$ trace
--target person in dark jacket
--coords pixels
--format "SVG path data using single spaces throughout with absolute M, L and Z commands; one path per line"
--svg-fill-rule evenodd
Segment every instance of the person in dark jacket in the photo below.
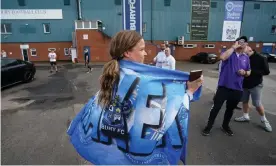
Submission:
M 250 57 L 251 75 L 245 78 L 243 82 L 243 88 L 244 88 L 242 100 L 243 104 L 243 116 L 236 118 L 235 117 L 235 121 L 240 122 L 246 122 L 250 121 L 249 114 L 249 97 L 251 96 L 253 107 L 254 105 L 256 109 L 261 117 L 261 121 L 263 124 L 264 129 L 269 132 L 271 132 L 272 128 L 268 120 L 266 119 L 265 114 L 264 108 L 261 102 L 261 97 L 263 86 L 263 76 L 265 75 L 269 75 L 270 72 L 268 63 L 266 58 L 257 53 L 254 49 L 253 51 L 250 47 L 247 47 L 246 52 L 249 56 Z

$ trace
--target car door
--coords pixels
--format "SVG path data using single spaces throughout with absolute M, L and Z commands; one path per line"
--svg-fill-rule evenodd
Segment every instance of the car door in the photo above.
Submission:
M 10 78 L 8 76 L 8 70 L 6 65 L 7 63 L 7 59 L 3 58 L 1 60 L 1 87 L 8 86 L 6 85 L 10 84 L 9 82 Z
M 199 56 L 199 62 L 204 62 L 206 59 L 206 53 L 200 53 Z
M 9 84 L 13 84 L 22 80 L 21 77 L 22 73 L 24 73 L 24 71 L 22 69 L 22 64 L 21 66 L 18 62 L 18 60 L 14 59 L 8 59 L 6 66 L 7 77 L 9 80 Z
M 25 62 L 22 60 L 17 60 L 17 64 L 16 67 L 15 72 L 17 76 L 17 80 L 20 81 L 24 80 L 24 76 L 27 69 L 28 71 L 27 67 L 26 62 Z
M 200 60 L 200 53 L 198 53 L 197 55 L 196 53 L 195 60 L 197 62 L 201 61 Z

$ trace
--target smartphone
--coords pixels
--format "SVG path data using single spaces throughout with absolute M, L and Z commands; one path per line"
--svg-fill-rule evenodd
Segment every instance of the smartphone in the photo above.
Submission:
M 200 78 L 203 72 L 202 70 L 193 70 L 191 71 L 190 72 L 189 81 L 191 82 L 198 79 L 199 78 Z

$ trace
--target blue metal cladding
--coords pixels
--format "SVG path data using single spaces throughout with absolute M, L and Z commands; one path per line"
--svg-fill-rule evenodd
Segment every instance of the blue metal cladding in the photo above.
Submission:
M 72 41 L 72 33 L 74 30 L 74 22 L 77 18 L 77 11 L 76 0 L 71 0 L 69 5 L 64 5 L 64 0 L 50 0 L 44 1 L 30 0 L 26 1 L 26 6 L 19 6 L 17 1 L 13 1 L 5 0 L 6 1 L 1 1 L 3 9 L 63 9 L 63 20 L 0 20 L 4 23 L 12 23 L 12 35 L 1 35 L 1 39 L 3 43 L 8 42 L 44 42 L 67 41 Z M 169 7 L 164 5 L 164 0 L 143 0 L 143 20 L 145 31 L 143 34 L 145 40 L 175 40 L 179 36 L 185 36 L 185 41 L 190 40 L 190 35 L 187 29 L 191 19 L 191 0 L 172 0 Z M 254 41 L 272 42 L 276 42 L 276 35 L 271 34 L 272 25 L 276 25 L 276 19 L 272 19 L 272 16 L 276 14 L 276 2 L 263 2 L 245 1 L 244 15 L 242 25 L 241 34 L 254 37 Z M 101 20 L 105 27 L 105 33 L 110 36 L 123 29 L 122 8 L 122 3 L 118 5 L 114 0 L 81 0 L 82 19 L 87 20 Z M 211 0 L 211 2 L 216 2 L 218 5 L 214 8 L 210 7 L 209 17 L 208 38 L 209 41 L 221 41 L 224 15 L 224 0 Z M 43 29 L 43 23 L 50 23 L 51 29 L 51 34 L 44 34 Z M 256 3 L 260 4 L 260 9 L 254 9 L 254 4 Z
M 221 41 L 222 37 L 223 24 L 224 20 L 225 11 L 224 6 L 225 3 L 224 0 L 211 0 L 211 2 L 216 2 L 217 4 L 216 8 L 214 8 L 210 7 L 209 15 L 209 19 L 208 36 L 208 40 L 211 41 Z
M 153 10 L 152 15 L 152 40 L 175 40 L 179 36 L 184 36 L 185 40 L 189 40 L 190 36 L 190 35 L 187 31 L 187 24 L 189 24 L 191 19 L 191 1 L 189 0 L 175 0 L 171 1 L 170 6 L 165 6 L 164 4 L 164 0 L 152 0 L 153 1 L 152 6 Z M 143 1 L 144 5 L 144 22 L 146 22 L 148 26 L 147 25 L 147 30 L 144 36 L 146 40 L 151 40 L 151 4 L 151 0 L 146 1 L 145 0 Z
M 276 25 L 276 19 L 272 19 L 272 15 L 276 15 L 276 2 L 246 2 L 245 5 L 244 12 L 244 16 L 242 24 L 241 34 L 250 37 L 251 35 L 254 39 L 254 41 L 271 42 L 276 42 L 276 34 L 272 34 L 271 31 L 272 25 Z M 260 4 L 260 9 L 254 9 L 254 4 Z
M 1 35 L 1 42 L 5 43 L 16 42 L 49 42 L 68 41 L 72 41 L 72 33 L 74 30 L 74 22 L 77 17 L 76 2 L 75 0 L 70 0 L 70 5 L 64 5 L 64 0 L 50 0 L 44 1 L 40 0 L 39 2 L 36 0 L 28 0 L 25 2 L 25 6 L 19 6 L 18 1 L 14 0 L 1 0 L 2 9 L 62 9 L 63 15 L 63 19 L 59 20 L 5 20 L 1 20 L 1 23 L 12 23 L 12 34 L 6 35 Z M 50 27 L 51 31 L 49 34 L 44 34 L 43 23 L 50 23 Z
M 105 29 L 104 31 L 107 35 L 112 36 L 117 32 L 123 29 L 122 9 L 122 5 L 116 5 L 114 1 L 115 0 L 82 0 L 82 11 L 83 19 L 86 20 L 90 20 L 94 21 L 96 20 L 100 20 L 103 22 Z

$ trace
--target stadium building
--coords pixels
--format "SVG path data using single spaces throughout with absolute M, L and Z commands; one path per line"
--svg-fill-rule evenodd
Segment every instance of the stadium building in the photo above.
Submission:
M 237 36 L 244 35 L 248 36 L 250 46 L 260 52 L 276 53 L 276 2 L 272 0 L 243 0 L 245 1 L 225 0 L 46 0 L 1 0 L 1 49 L 6 51 L 8 57 L 17 58 L 32 61 L 48 61 L 48 52 L 54 49 L 58 56 L 58 60 L 71 60 L 77 58 L 79 62 L 84 60 L 84 49 L 88 47 L 91 61 L 98 62 L 104 62 L 109 60 L 108 49 L 110 38 L 117 32 L 123 29 L 131 29 L 136 30 L 142 34 L 147 43 L 146 48 L 148 55 L 145 61 L 150 62 L 157 53 L 159 49 L 158 47 L 160 43 L 166 43 L 171 47 L 173 56 L 178 60 L 189 60 L 191 56 L 199 52 L 210 52 L 218 54 L 222 51 L 230 47 Z

